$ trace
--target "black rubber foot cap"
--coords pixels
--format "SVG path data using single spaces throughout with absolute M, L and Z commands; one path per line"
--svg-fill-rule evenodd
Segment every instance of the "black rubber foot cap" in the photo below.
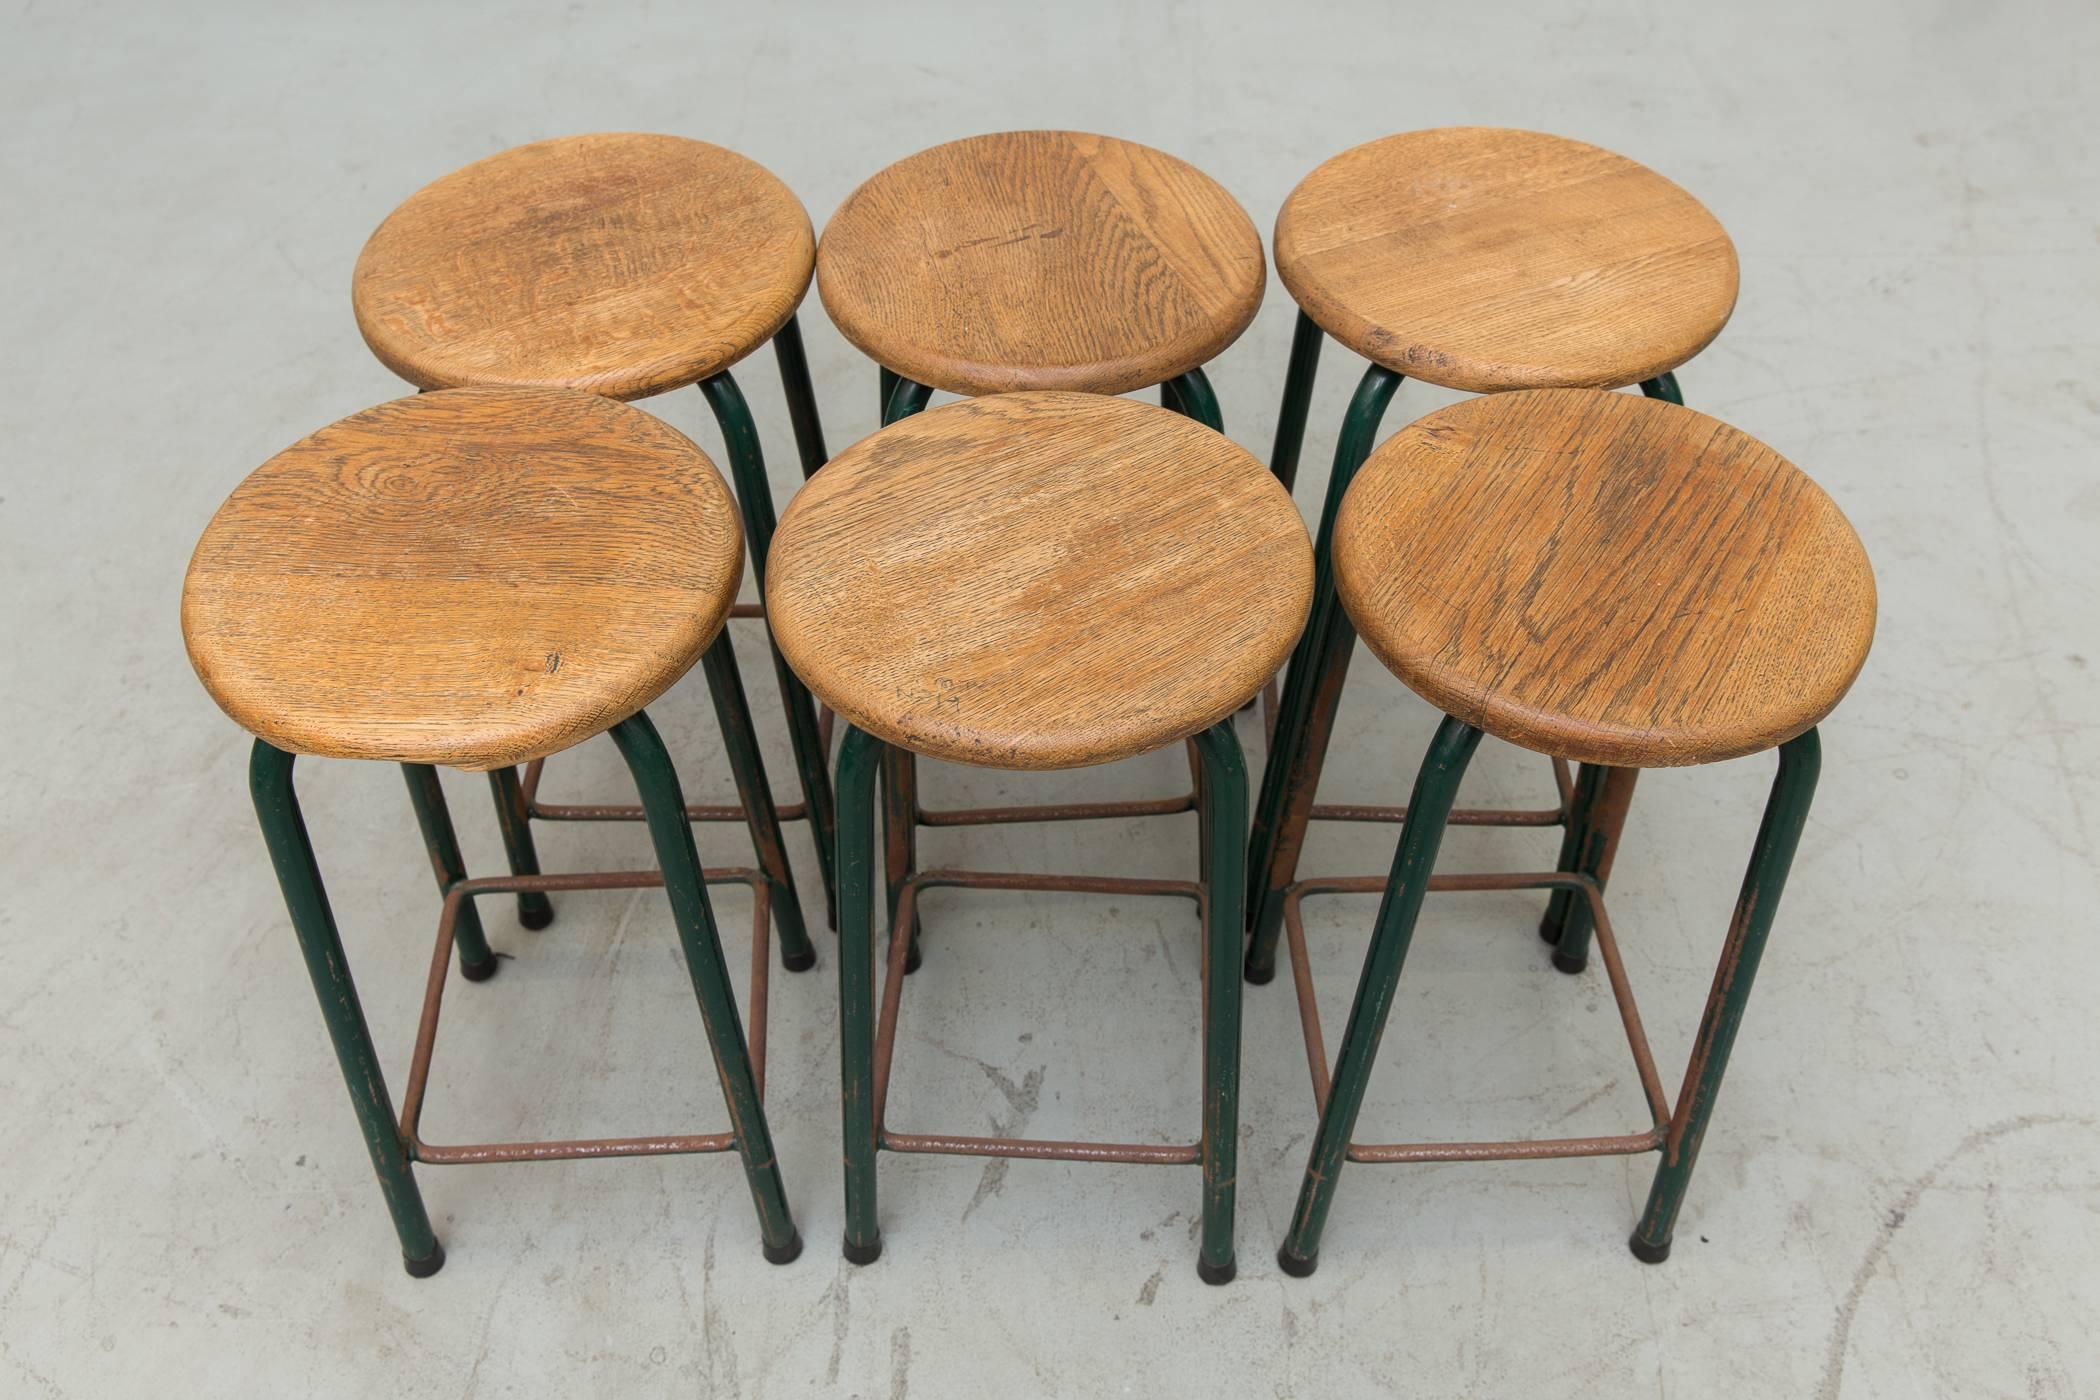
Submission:
M 482 982 L 494 977 L 499 969 L 501 960 L 494 955 L 487 962 L 478 964 L 461 963 L 460 969 L 462 976 L 472 982 Z
M 1550 945 L 1558 945 L 1563 924 L 1549 913 L 1542 918 L 1537 931 L 1541 940 Z
M 1236 1276 L 1236 1262 L 1229 1262 L 1221 1266 L 1214 1266 L 1199 1258 L 1197 1271 L 1200 1279 L 1207 1285 L 1220 1286 L 1231 1283 Z
M 811 948 L 800 954 L 782 953 L 782 965 L 788 971 L 797 973 L 809 970 L 815 966 L 817 959 L 815 949 Z
M 785 1245 L 777 1247 L 770 1245 L 764 1245 L 762 1251 L 767 1262 L 776 1265 L 783 1265 L 794 1262 L 801 1254 L 803 1247 L 803 1242 L 798 1231 Z
M 422 1259 L 412 1259 L 405 1256 L 403 1261 L 405 1270 L 411 1277 L 419 1279 L 426 1278 L 436 1274 L 444 1265 L 446 1258 L 445 1252 L 440 1242 L 429 1256 Z
M 861 1266 L 873 1264 L 881 1257 L 883 1247 L 880 1238 L 867 1245 L 857 1245 L 850 1240 L 845 1241 L 843 1248 L 843 1255 L 848 1262 Z
M 1552 964 L 1560 972 L 1571 975 L 1578 974 L 1585 970 L 1587 961 L 1586 955 L 1580 958 L 1571 958 L 1556 949 L 1551 958 Z
M 543 902 L 537 905 L 520 905 L 518 912 L 519 923 L 528 930 L 539 931 L 549 927 L 554 920 L 554 909 L 550 902 Z
M 1286 1248 L 1280 1248 L 1277 1257 L 1279 1267 L 1286 1275 L 1297 1278 L 1310 1277 L 1316 1271 L 1318 1260 L 1317 1253 L 1309 1257 L 1302 1257 L 1294 1254 Z
M 1260 969 L 1250 962 L 1243 966 L 1243 978 L 1247 983 L 1258 986 L 1267 985 L 1275 979 L 1276 969 L 1274 965 Z
M 906 976 L 914 973 L 922 966 L 923 958 L 918 948 L 915 944 L 908 951 L 904 969 Z
M 1667 1241 L 1657 1246 L 1644 1241 L 1637 1232 L 1629 1240 L 1629 1248 L 1633 1255 L 1642 1262 L 1649 1264 L 1661 1264 L 1669 1258 L 1671 1251 L 1671 1243 Z

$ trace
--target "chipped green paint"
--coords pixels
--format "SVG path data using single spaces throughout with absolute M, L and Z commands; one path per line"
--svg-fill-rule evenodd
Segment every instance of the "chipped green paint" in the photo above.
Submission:
M 789 1209 L 768 1124 L 712 912 L 676 771 L 647 713 L 638 712 L 609 731 L 632 774 L 642 802 L 719 1077 L 728 1106 L 736 1142 L 759 1219 L 766 1257 L 773 1263 L 790 1262 L 802 1247 Z
M 1811 729 L 1780 747 L 1778 767 L 1694 1044 L 1647 1204 L 1629 1242 L 1632 1253 L 1646 1262 L 1659 1263 L 1668 1257 L 1677 1219 L 1811 805 L 1820 772 L 1819 731 Z
M 1376 1054 L 1459 785 L 1482 736 L 1481 730 L 1448 716 L 1441 723 L 1418 773 L 1340 1048 L 1329 1095 L 1321 1115 L 1287 1238 L 1279 1253 L 1279 1264 L 1287 1274 L 1302 1277 L 1313 1272 L 1327 1215 L 1368 1084 Z
M 251 752 L 250 789 L 257 816 L 369 1155 L 397 1233 L 405 1267 L 412 1276 L 426 1277 L 441 1268 L 445 1254 L 431 1227 L 345 955 L 293 785 L 294 756 L 257 739 Z

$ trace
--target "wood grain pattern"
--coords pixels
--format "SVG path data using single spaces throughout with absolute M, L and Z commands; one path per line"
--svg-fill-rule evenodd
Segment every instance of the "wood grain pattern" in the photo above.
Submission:
M 969 399 L 908 418 L 846 449 L 803 488 L 789 507 L 774 542 L 767 578 L 767 612 L 781 651 L 817 695 L 854 724 L 917 753 L 1000 769 L 1053 769 L 1108 762 L 1174 743 L 1234 713 L 1284 662 L 1309 610 L 1313 566 L 1306 531 L 1287 493 L 1258 461 L 1223 436 L 1150 404 L 1089 395 L 1043 392 Z
M 1684 189 L 1637 163 L 1584 143 L 1532 132 L 1491 128 L 1448 128 L 1399 134 L 1358 146 L 1321 164 L 1294 189 L 1277 219 L 1275 249 L 1279 275 L 1300 305 L 1325 331 L 1350 349 L 1401 374 L 1471 393 L 1549 387 L 1620 387 L 1656 376 L 1687 361 L 1721 332 L 1736 301 L 1738 276 L 1734 247 L 1716 219 Z
M 693 443 L 652 415 L 577 390 L 463 389 L 410 397 L 361 411 L 277 454 L 238 486 L 204 531 L 185 580 L 181 620 L 191 660 L 211 696 L 241 726 L 289 752 L 485 769 L 518 764 L 596 735 L 652 701 L 688 670 L 719 631 L 742 576 L 742 544 L 735 505 L 714 465 Z
M 1077 132 L 1031 131 L 980 136 L 938 146 L 891 165 L 854 190 L 832 218 L 818 250 L 816 279 L 827 311 L 844 335 L 877 362 L 923 384 L 964 395 L 1050 388 L 1116 395 L 1151 386 L 1206 363 L 1239 337 L 1258 310 L 1267 273 L 1264 249 L 1250 218 L 1221 186 L 1188 164 L 1144 145 Z
M 606 133 L 543 141 L 499 153 L 439 179 L 410 197 L 377 228 L 358 259 L 351 290 L 356 321 L 374 355 L 405 380 L 425 388 L 500 384 L 574 387 L 620 399 L 638 398 L 698 381 L 727 368 L 769 340 L 793 313 L 810 284 L 815 249 L 808 215 L 785 184 L 748 158 L 703 142 L 662 135 Z
M 1850 523 L 1820 487 L 1768 447 L 1702 413 L 1631 395 L 1558 389 L 1467 399 L 1402 429 L 1367 461 L 1338 514 L 1332 551 L 1339 595 L 1367 645 L 1410 687 L 1446 712 L 1511 742 L 1557 757 L 1625 767 L 1677 766 L 1725 759 L 1778 745 L 1818 723 L 1844 696 L 1867 656 L 1877 616 L 1872 568 Z

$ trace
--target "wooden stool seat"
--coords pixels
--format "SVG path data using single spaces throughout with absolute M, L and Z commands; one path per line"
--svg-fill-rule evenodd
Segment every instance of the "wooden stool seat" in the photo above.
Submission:
M 1201 366 L 1238 338 L 1259 308 L 1267 266 L 1259 233 L 1235 200 L 1210 177 L 1170 155 L 1135 143 L 1076 132 L 1034 131 L 978 136 L 932 148 L 891 165 L 854 190 L 828 223 L 817 256 L 817 284 L 826 309 L 845 337 L 881 365 L 919 383 L 965 395 L 1043 388 L 1118 394 L 1149 387 Z
M 1876 620 L 1876 586 L 1860 539 L 1824 490 L 1769 448 L 1706 415 L 1637 395 L 1549 389 L 1464 400 L 1405 427 L 1367 460 L 1341 508 L 1332 542 L 1337 591 L 1360 636 L 1396 676 L 1445 713 L 1501 738 L 1552 756 L 1617 767 L 1667 767 L 1721 760 L 1777 746 L 1814 726 L 1844 695 L 1867 656 Z
M 577 390 L 459 389 L 397 400 L 350 416 L 277 454 L 236 489 L 205 530 L 185 579 L 181 621 L 191 660 L 216 702 L 241 726 L 286 752 L 484 769 L 507 767 L 580 743 L 632 715 L 682 677 L 720 631 L 742 576 L 742 545 L 735 505 L 710 459 L 681 434 L 651 415 Z
M 1275 249 L 1278 273 L 1306 314 L 1346 347 L 1397 373 L 1470 393 L 1546 387 L 1620 387 L 1659 376 L 1689 359 L 1719 334 L 1734 308 L 1738 278 L 1734 246 L 1716 219 L 1684 189 L 1643 166 L 1593 146 L 1535 132 L 1489 128 L 1447 128 L 1394 135 L 1353 148 L 1318 166 L 1290 195 L 1277 219 Z
M 989 768 L 1055 769 L 1111 762 L 1186 738 L 1233 714 L 1285 661 L 1309 610 L 1313 569 L 1307 534 L 1287 493 L 1258 461 L 1221 435 L 1151 404 L 1089 395 L 1040 392 L 973 399 L 909 417 L 846 449 L 800 491 L 781 521 L 767 581 L 767 611 L 782 651 L 815 694 L 854 725 L 908 751 Z
M 355 267 L 352 294 L 357 324 L 376 357 L 405 379 L 424 388 L 496 384 L 574 387 L 622 400 L 641 397 L 709 378 L 763 345 L 788 321 L 809 286 L 814 256 L 812 228 L 797 198 L 780 180 L 744 156 L 703 142 L 662 135 L 611 132 L 544 141 L 504 151 L 437 180 L 410 197 L 371 235 Z

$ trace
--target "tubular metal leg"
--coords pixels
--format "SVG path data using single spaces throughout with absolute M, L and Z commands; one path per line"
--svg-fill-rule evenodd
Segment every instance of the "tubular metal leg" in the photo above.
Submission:
M 775 521 L 773 502 L 756 428 L 740 391 L 726 371 L 699 383 L 723 433 L 754 572 L 762 589 Z M 827 758 L 812 697 L 771 640 L 769 628 L 769 643 L 827 900 L 835 912 L 835 878 L 830 863 L 835 840 L 835 822 Z
M 655 727 L 644 712 L 635 713 L 610 731 L 632 774 L 642 802 L 731 1119 L 733 1130 L 760 1224 L 765 1259 L 780 1265 L 791 1261 L 800 1254 L 801 1242 L 792 1218 L 734 994 L 715 925 L 677 776 Z
M 918 806 L 916 755 L 898 747 L 886 746 L 880 761 L 884 841 L 886 910 L 889 926 L 893 934 L 904 888 L 916 866 L 916 839 Z M 908 975 L 921 965 L 921 920 L 915 910 L 905 969 Z
M 1204 1192 L 1198 1276 L 1213 1285 L 1230 1282 L 1236 1273 L 1235 1216 L 1241 1025 L 1240 951 L 1243 923 L 1245 829 L 1247 818 L 1247 778 L 1243 754 L 1229 719 L 1196 737 L 1202 765 L 1202 838 L 1206 846 L 1203 978 L 1203 1035 L 1204 1049 L 1202 1167 Z
M 1607 884 L 1638 776 L 1638 770 L 1586 764 L 1581 767 L 1557 870 L 1588 875 L 1601 890 Z M 1540 937 L 1556 947 L 1551 958 L 1556 969 L 1569 974 L 1581 973 L 1586 965 L 1593 920 L 1588 902 L 1565 890 L 1555 890 L 1540 926 Z
M 1273 472 L 1288 490 L 1294 488 L 1324 336 L 1319 326 L 1301 309 L 1297 316 L 1270 466 Z
M 887 747 L 881 758 L 886 893 L 888 917 L 894 921 L 903 887 L 916 867 L 916 837 L 919 809 L 917 790 L 917 756 L 901 748 Z M 880 370 L 884 391 L 883 426 L 889 425 L 925 410 L 933 391 L 928 387 L 884 369 Z M 921 935 L 923 922 L 915 909 L 906 965 L 907 973 L 917 970 L 923 960 Z
M 1671 371 L 1641 383 L 1640 388 L 1647 397 L 1658 399 L 1677 405 L 1682 406 L 1684 402 L 1675 374 Z
M 772 339 L 793 432 L 805 480 L 813 475 L 829 460 L 798 320 L 792 315 Z
M 507 767 L 491 770 L 488 774 L 500 829 L 513 875 L 538 875 L 540 871 L 526 803 L 516 768 Z M 537 891 L 520 891 L 517 896 L 518 921 L 527 929 L 540 930 L 550 925 L 555 914 L 547 894 Z
M 1162 405 L 1218 432 L 1223 433 L 1222 413 L 1215 394 L 1204 371 L 1199 367 L 1161 384 Z
M 840 876 L 839 961 L 845 1216 L 843 1256 L 854 1264 L 869 1265 L 881 1257 L 882 1243 L 877 1216 L 877 1144 L 875 1117 L 875 1012 L 873 955 L 875 784 L 884 744 L 863 731 L 848 727 L 838 759 L 837 791 L 840 799 L 839 845 L 836 866 Z
M 758 862 L 770 886 L 769 902 L 779 935 L 781 963 L 788 971 L 801 972 L 815 965 L 816 953 L 810 941 L 769 784 L 729 635 L 725 627 L 703 656 L 703 666 L 725 747 Z
M 293 756 L 257 739 L 251 754 L 250 789 L 258 818 L 287 907 L 369 1155 L 396 1230 L 406 1271 L 418 1279 L 437 1273 L 446 1254 L 431 1227 L 343 949 L 293 786 Z
M 1321 1236 L 1360 1110 L 1397 985 L 1460 782 L 1482 736 L 1481 731 L 1448 715 L 1441 724 L 1418 774 L 1336 1064 L 1328 1098 L 1321 1115 L 1287 1238 L 1278 1255 L 1284 1273 L 1303 1278 L 1315 1270 Z
M 1660 1263 L 1669 1256 L 1676 1222 L 1809 811 L 1820 772 L 1820 738 L 1815 728 L 1780 746 L 1779 765 L 1662 1150 L 1662 1157 L 1642 1216 L 1628 1243 L 1632 1252 L 1645 1262 Z
M 1293 880 L 1355 635 L 1335 593 L 1329 546 L 1335 517 L 1352 479 L 1372 449 L 1378 426 L 1403 378 L 1375 364 L 1366 369 L 1343 425 L 1316 542 L 1316 578 L 1311 617 L 1291 661 L 1254 813 L 1249 853 L 1251 936 L 1244 970 L 1249 981 L 1265 983 L 1274 977 L 1276 943 L 1281 927 L 1283 894 Z
M 428 765 L 405 763 L 401 766 L 442 897 L 467 875 L 436 770 Z M 461 975 L 471 981 L 482 981 L 494 976 L 501 965 L 488 944 L 473 900 L 463 901 L 454 928 Z

